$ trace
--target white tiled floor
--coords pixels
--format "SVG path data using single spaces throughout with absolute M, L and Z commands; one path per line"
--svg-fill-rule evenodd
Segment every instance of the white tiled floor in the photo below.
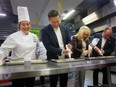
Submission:
M 92 76 L 93 72 L 92 70 L 87 70 L 86 73 L 85 83 L 84 87 L 88 87 L 86 86 L 91 85 L 93 84 L 92 78 L 93 80 Z M 69 79 L 68 82 L 68 87 L 74 87 L 74 80 L 73 79 Z M 113 74 L 111 75 L 112 79 L 112 83 L 116 84 L 116 74 Z M 99 76 L 99 83 L 102 83 L 102 73 L 100 71 Z M 49 86 L 48 82 L 45 86 L 45 87 L 49 87 Z M 34 86 L 37 87 L 42 87 L 40 86 Z M 116 87 L 116 86 L 112 86 L 112 87 Z
M 88 87 L 86 86 L 91 85 L 93 84 L 92 79 L 92 71 L 91 70 L 87 70 L 86 72 L 85 83 L 84 87 Z M 74 81 L 73 79 L 69 79 L 68 83 L 68 87 L 74 87 L 74 83 L 73 85 Z
M 92 70 L 87 70 L 86 73 L 85 83 L 84 87 L 87 87 L 89 85 L 93 85 L 93 76 L 92 78 L 93 74 L 92 76 L 93 72 Z M 116 84 L 116 74 L 111 74 L 112 83 L 115 84 Z M 69 80 L 68 84 L 69 82 L 69 86 L 67 87 L 74 87 L 73 83 L 75 83 L 73 81 Z M 99 76 L 99 83 L 102 83 L 102 73 L 100 71 Z M 72 84 L 71 85 L 71 83 L 72 83 Z M 115 85 L 115 87 L 116 87 L 116 86 Z
M 84 87 L 87 87 L 87 85 L 92 85 L 93 83 L 92 78 L 93 80 L 92 75 L 93 74 L 92 70 L 88 70 L 87 72 L 86 70 L 86 74 L 85 85 Z M 111 74 L 111 79 L 113 84 L 116 84 L 116 74 Z M 102 83 L 102 73 L 100 71 L 99 76 L 99 83 Z M 116 86 L 115 85 L 115 87 L 116 87 Z

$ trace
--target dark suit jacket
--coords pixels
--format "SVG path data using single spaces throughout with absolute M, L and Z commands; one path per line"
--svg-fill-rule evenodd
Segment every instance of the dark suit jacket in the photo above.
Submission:
M 106 42 L 103 49 L 105 51 L 104 56 L 110 56 L 113 51 L 114 51 L 115 43 L 115 38 L 114 38 L 111 36 Z M 101 49 L 101 44 L 102 38 L 102 34 L 95 34 L 94 38 L 99 38 L 100 39 L 96 46 Z M 93 57 L 100 56 L 94 49 L 93 47 L 92 55 Z
M 71 43 L 73 47 L 72 52 L 73 52 L 72 57 L 74 58 L 76 58 L 80 57 L 83 51 L 82 50 L 82 41 L 81 41 L 74 36 Z M 86 48 L 88 49 L 89 40 L 88 42 L 88 40 L 84 41 L 86 42 Z
M 60 56 L 62 51 L 63 50 L 59 48 L 59 46 L 58 42 L 57 37 L 52 26 L 50 25 L 46 26 L 43 30 L 42 28 L 42 40 L 44 45 L 47 50 L 47 56 L 48 60 L 54 59 L 58 59 L 58 56 Z M 63 39 L 64 47 L 65 49 L 66 44 L 67 44 L 71 41 L 68 29 L 67 30 L 64 26 L 60 25 L 59 28 L 60 26 L 61 34 Z

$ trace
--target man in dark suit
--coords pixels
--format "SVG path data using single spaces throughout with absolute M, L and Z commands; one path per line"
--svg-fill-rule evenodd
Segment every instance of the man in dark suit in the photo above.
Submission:
M 49 60 L 54 59 L 65 58 L 66 54 L 67 56 L 69 52 L 70 51 L 65 49 L 65 48 L 67 44 L 70 49 L 73 47 L 68 43 L 71 41 L 68 29 L 67 29 L 59 23 L 61 23 L 61 21 L 59 15 L 59 13 L 55 10 L 51 10 L 48 14 L 48 16 L 50 24 L 42 29 L 42 40 L 44 45 L 47 50 L 47 59 Z M 60 87 L 67 87 L 68 75 L 67 73 L 63 73 L 65 74 L 50 75 L 50 87 L 55 87 L 57 86 L 58 78 L 60 82 Z
M 112 28 L 111 27 L 107 27 L 103 32 L 102 34 L 95 34 L 94 38 L 91 44 L 92 47 L 93 45 L 92 55 L 93 57 L 102 56 L 110 56 L 113 51 L 114 51 L 115 43 L 115 38 L 112 37 Z M 96 86 L 98 86 L 98 74 L 100 70 L 101 69 L 94 69 L 93 74 L 93 84 Z M 107 72 L 106 68 L 102 68 L 101 70 L 103 73 L 103 84 L 104 86 L 107 85 Z

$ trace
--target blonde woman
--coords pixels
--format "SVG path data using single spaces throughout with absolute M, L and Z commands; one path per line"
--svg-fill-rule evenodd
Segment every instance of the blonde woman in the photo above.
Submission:
M 77 34 L 73 36 L 72 42 L 73 48 L 72 52 L 73 51 L 72 57 L 76 59 L 77 58 L 79 58 L 84 57 L 88 55 L 88 51 L 89 39 L 91 32 L 90 28 L 88 28 L 87 26 L 84 26 L 80 27 L 80 28 Z M 76 87 L 84 87 L 85 73 L 85 71 L 77 71 L 79 72 L 75 72 L 74 85 Z

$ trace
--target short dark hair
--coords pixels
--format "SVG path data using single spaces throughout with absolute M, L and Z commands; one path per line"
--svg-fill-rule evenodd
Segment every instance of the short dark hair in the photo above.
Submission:
M 54 17 L 59 15 L 58 11 L 54 10 L 50 10 L 52 11 L 49 11 L 48 16 L 48 18 Z
M 106 27 L 104 30 L 104 31 L 112 29 L 111 27 Z

